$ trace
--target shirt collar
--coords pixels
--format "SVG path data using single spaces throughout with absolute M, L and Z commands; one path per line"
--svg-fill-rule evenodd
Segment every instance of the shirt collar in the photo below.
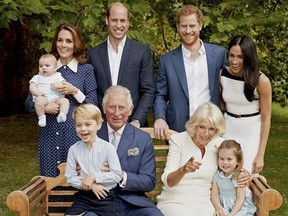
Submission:
M 191 54 L 191 51 L 185 48 L 185 47 L 182 43 L 181 47 L 183 55 L 184 56 L 190 58 Z M 203 41 L 201 39 L 200 41 L 201 45 L 199 50 L 199 54 L 202 55 L 202 54 L 206 54 L 206 52 Z
M 118 48 L 123 48 L 125 44 L 127 37 L 126 35 L 125 35 L 121 42 L 118 44 Z M 108 47 L 112 48 L 112 46 L 109 39 L 109 37 L 108 35 L 107 41 Z
M 78 64 L 78 60 L 77 62 L 76 58 L 74 58 L 68 63 L 69 64 L 65 66 L 69 67 L 74 73 L 77 73 Z M 60 60 L 61 59 L 58 59 L 57 64 L 57 70 L 63 66 L 64 66 Z
M 219 176 L 222 178 L 232 178 L 232 175 L 233 177 L 234 172 L 229 175 L 230 176 L 225 176 L 223 172 L 224 171 L 219 171 Z
M 123 126 L 118 130 L 116 131 L 118 135 L 119 133 L 120 137 L 123 133 L 124 129 L 126 125 L 125 123 L 124 126 Z M 110 126 L 107 121 L 108 134 L 111 134 L 113 132 L 115 131 L 110 127 Z

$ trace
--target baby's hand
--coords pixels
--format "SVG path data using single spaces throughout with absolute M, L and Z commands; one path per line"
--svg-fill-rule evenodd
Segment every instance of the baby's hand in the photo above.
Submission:
M 36 97 L 41 96 L 45 96 L 44 92 L 40 91 L 39 90 L 36 96 L 35 94 Z
M 103 185 L 94 183 L 92 186 L 92 190 L 96 196 L 99 200 L 102 198 L 103 198 L 103 199 L 107 197 L 107 192 L 110 192 L 108 191 L 110 190 L 103 186 Z

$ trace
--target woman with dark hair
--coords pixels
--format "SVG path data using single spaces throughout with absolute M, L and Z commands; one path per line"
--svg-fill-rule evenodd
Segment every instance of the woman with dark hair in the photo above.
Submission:
M 57 115 L 59 112 L 59 105 L 53 103 L 45 108 L 45 110 L 47 121 L 46 127 L 41 128 L 39 143 L 39 165 L 40 175 L 49 176 L 58 176 L 58 171 L 57 166 L 61 163 L 66 161 L 69 147 L 78 141 L 79 139 L 76 134 L 73 120 L 72 119 L 72 112 L 77 105 L 84 103 L 91 103 L 97 106 L 97 87 L 92 65 L 88 64 L 84 54 L 84 44 L 80 33 L 77 27 L 71 24 L 61 24 L 56 30 L 52 45 L 52 49 L 51 53 L 57 58 L 57 71 L 61 73 L 66 82 L 58 86 L 55 90 L 66 96 L 70 103 L 69 110 L 66 121 L 62 123 L 57 123 Z M 27 106 L 31 113 L 35 111 L 31 95 L 29 95 L 27 99 Z
M 245 35 L 233 38 L 228 45 L 228 60 L 229 66 L 221 70 L 220 82 L 223 110 L 227 128 L 225 133 L 223 136 L 224 139 L 233 139 L 240 143 L 243 150 L 244 159 L 244 163 L 243 167 L 252 173 L 257 173 L 261 172 L 264 166 L 264 156 L 268 138 L 269 136 L 271 113 L 272 96 L 271 85 L 267 76 L 258 69 L 258 60 L 256 47 L 254 41 L 249 37 Z

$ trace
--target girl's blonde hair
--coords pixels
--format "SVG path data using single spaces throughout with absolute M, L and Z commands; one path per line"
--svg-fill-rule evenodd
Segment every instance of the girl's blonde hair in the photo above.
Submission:
M 76 116 L 89 120 L 94 120 L 98 123 L 96 124 L 101 124 L 103 121 L 102 115 L 100 109 L 96 106 L 92 104 L 86 103 L 87 104 L 82 104 L 76 107 L 74 111 L 72 116 L 74 121 Z
M 228 150 L 232 149 L 237 160 L 238 164 L 236 167 L 235 171 L 232 177 L 234 179 L 238 177 L 243 166 L 243 153 L 240 144 L 234 140 L 226 140 L 224 141 L 223 141 L 218 149 L 217 156 L 219 159 L 219 154 L 220 150 L 226 149 Z

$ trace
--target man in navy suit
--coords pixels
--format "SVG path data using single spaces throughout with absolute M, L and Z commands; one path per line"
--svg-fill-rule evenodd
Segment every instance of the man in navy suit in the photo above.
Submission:
M 185 124 L 197 107 L 209 101 L 211 101 L 217 105 L 220 106 L 219 85 L 219 72 L 222 67 L 226 65 L 226 50 L 222 47 L 216 45 L 204 43 L 199 36 L 203 25 L 202 21 L 203 15 L 201 11 L 198 7 L 190 5 L 186 5 L 177 12 L 177 31 L 181 39 L 181 45 L 177 48 L 160 57 L 160 62 L 156 84 L 156 93 L 153 107 L 154 115 L 154 123 L 155 135 L 157 139 L 164 139 L 166 129 L 171 129 L 180 132 L 185 131 Z
M 104 42 L 89 50 L 87 53 L 89 61 L 93 66 L 98 88 L 97 89 L 98 102 L 101 104 L 105 90 L 112 85 L 121 85 L 129 89 L 133 100 L 134 108 L 132 113 L 128 120 L 130 122 L 136 127 L 147 126 L 146 118 L 153 105 L 155 93 L 155 83 L 153 75 L 153 61 L 151 51 L 149 47 L 134 40 L 129 39 L 126 35 L 129 25 L 129 13 L 127 8 L 120 2 L 116 2 L 111 4 L 107 11 L 106 22 L 109 32 L 108 39 Z
M 140 130 L 127 122 L 129 115 L 131 115 L 133 108 L 133 102 L 129 90 L 126 88 L 118 85 L 108 88 L 103 99 L 103 108 L 106 118 L 97 134 L 101 138 L 114 144 L 118 155 L 123 173 L 122 180 L 115 190 L 115 201 L 117 216 L 153 216 L 163 216 L 163 215 L 150 199 L 144 193 L 154 189 L 156 182 L 156 167 L 154 146 L 151 138 L 149 134 Z

